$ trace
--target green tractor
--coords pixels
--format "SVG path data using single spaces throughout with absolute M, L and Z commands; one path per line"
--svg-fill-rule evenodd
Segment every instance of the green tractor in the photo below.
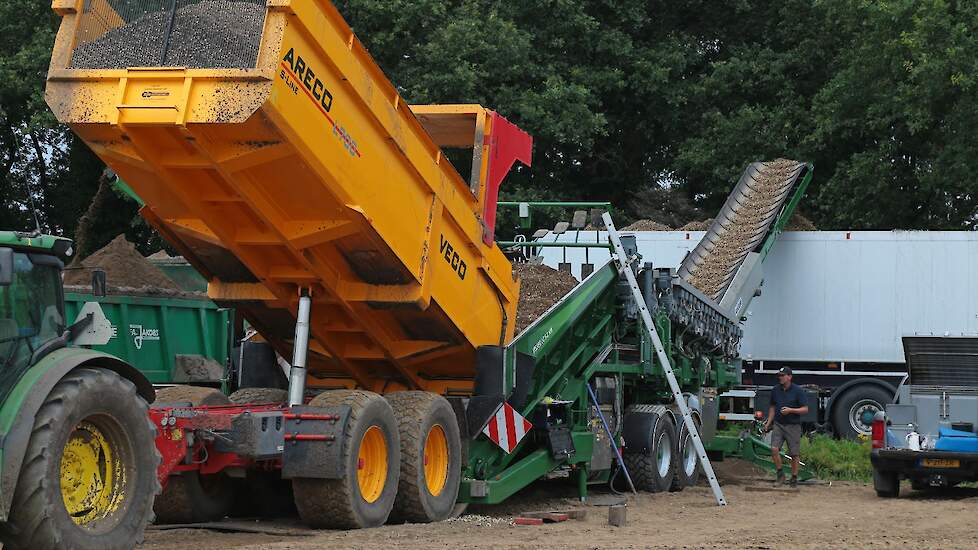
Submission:
M 0 539 L 5 550 L 62 548 L 103 550 L 129 548 L 140 540 L 152 514 L 153 499 L 160 489 L 156 474 L 159 458 L 155 444 L 155 431 L 146 411 L 154 398 L 154 387 L 137 369 L 118 358 L 83 347 L 104 344 L 115 336 L 98 303 L 86 303 L 73 323 L 66 321 L 61 273 L 73 253 L 71 240 L 48 235 L 0 231 Z M 93 294 L 104 295 L 105 273 L 97 271 L 93 278 Z

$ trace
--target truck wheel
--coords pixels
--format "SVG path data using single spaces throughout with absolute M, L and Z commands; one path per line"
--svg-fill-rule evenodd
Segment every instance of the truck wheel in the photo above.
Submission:
M 873 468 L 873 476 L 874 488 L 878 497 L 883 498 L 898 498 L 900 486 L 897 472 L 879 471 Z
M 232 480 L 222 473 L 207 475 L 201 475 L 194 470 L 170 476 L 163 491 L 156 500 L 154 507 L 159 523 L 193 523 L 215 521 L 228 515 L 234 500 Z M 218 390 L 211 388 L 188 386 L 172 386 L 157 391 L 156 404 L 179 403 L 189 402 L 194 406 L 218 406 L 230 404 L 228 398 Z
M 625 453 L 623 457 L 628 470 L 636 489 L 655 493 L 666 491 L 670 488 L 675 472 L 675 462 L 673 458 L 676 446 L 676 435 L 675 426 L 666 414 L 658 414 L 648 435 L 648 451 L 640 453 Z
M 368 391 L 352 390 L 332 390 L 318 395 L 310 402 L 311 406 L 351 406 L 351 411 L 342 440 L 344 476 L 340 479 L 317 479 L 305 478 L 292 480 L 295 502 L 301 519 L 311 527 L 347 529 L 382 526 L 387 520 L 393 507 L 397 490 L 400 462 L 400 443 L 396 421 L 390 405 L 382 396 Z
M 239 405 L 256 404 L 270 404 L 283 405 L 288 402 L 288 391 L 283 389 L 273 388 L 244 388 L 231 393 L 228 397 L 230 403 Z
M 885 404 L 892 402 L 893 395 L 882 388 L 874 385 L 861 384 L 845 391 L 836 403 L 832 404 L 832 420 L 836 434 L 841 438 L 854 439 L 871 434 L 873 419 L 876 413 L 884 410 Z
M 451 517 L 457 499 L 462 467 L 461 458 L 461 443 L 457 419 L 451 406 L 445 398 L 429 392 L 419 391 L 406 391 L 389 394 L 385 397 L 391 405 L 399 428 L 401 459 L 399 485 L 391 518 L 397 521 L 424 523 L 443 520 Z
M 155 445 L 154 427 L 149 420 L 146 403 L 137 393 L 134 385 L 114 372 L 96 368 L 80 368 L 69 373 L 52 389 L 37 414 L 14 494 L 7 523 L 0 526 L 0 539 L 5 549 L 68 548 L 82 550 L 131 549 L 142 540 L 145 527 L 152 517 L 152 499 L 159 491 L 156 470 L 160 460 Z
M 677 449 L 676 460 L 675 475 L 670 487 L 670 491 L 681 491 L 686 487 L 695 486 L 698 481 L 700 473 L 699 462 L 695 447 L 692 443 L 689 431 L 683 421 Z M 698 415 L 694 413 L 693 417 L 695 426 L 698 432 L 701 426 L 701 422 Z

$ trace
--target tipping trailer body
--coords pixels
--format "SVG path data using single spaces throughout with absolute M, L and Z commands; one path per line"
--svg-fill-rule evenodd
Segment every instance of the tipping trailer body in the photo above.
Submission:
M 507 260 L 491 239 L 499 184 L 516 160 L 529 164 L 531 138 L 493 111 L 474 105 L 408 107 L 329 1 L 184 2 L 171 19 L 153 17 L 159 1 L 130 2 L 55 0 L 52 5 L 63 17 L 49 71 L 46 99 L 59 120 L 66 123 L 131 186 L 145 204 L 141 214 L 208 279 L 211 299 L 236 308 L 284 357 L 289 357 L 300 291 L 313 296 L 308 385 L 359 387 L 376 390 L 427 389 L 440 393 L 471 391 L 475 350 L 479 345 L 504 343 L 513 336 L 518 286 Z M 188 45 L 187 30 L 203 24 L 199 14 L 212 5 L 221 6 L 219 22 L 238 29 L 228 37 Z M 439 147 L 473 147 L 472 179 L 464 182 Z M 150 33 L 162 39 L 147 46 L 141 36 Z

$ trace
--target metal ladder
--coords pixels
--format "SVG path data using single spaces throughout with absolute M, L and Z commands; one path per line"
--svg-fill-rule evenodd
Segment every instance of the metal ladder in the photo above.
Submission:
M 630 266 L 631 260 L 627 257 L 620 238 L 609 213 L 605 212 L 602 216 L 610 240 L 615 250 L 617 264 L 626 278 L 633 296 L 649 335 L 658 358 L 668 381 L 676 403 L 683 417 L 684 421 L 718 505 L 725 506 L 726 502 L 700 436 L 691 416 L 690 410 L 682 394 L 681 390 L 654 324 L 650 312 L 642 295 L 635 276 Z

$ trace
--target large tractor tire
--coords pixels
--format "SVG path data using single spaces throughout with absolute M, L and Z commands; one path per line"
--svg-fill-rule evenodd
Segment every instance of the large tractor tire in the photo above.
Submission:
M 439 395 L 422 391 L 405 391 L 389 394 L 385 397 L 391 405 L 398 423 L 400 440 L 400 478 L 394 507 L 391 517 L 393 521 L 421 523 L 440 521 L 452 517 L 455 508 L 462 472 L 461 441 L 457 418 L 447 400 Z
M 0 539 L 5 550 L 33 549 L 114 550 L 131 549 L 142 540 L 146 524 L 152 520 L 152 502 L 159 489 L 156 473 L 160 458 L 155 446 L 155 431 L 147 413 L 147 403 L 138 395 L 134 385 L 114 372 L 96 368 L 80 368 L 69 373 L 52 390 L 38 411 L 14 495 L 8 522 L 0 527 Z
M 854 439 L 871 434 L 872 421 L 876 413 L 884 410 L 885 405 L 892 402 L 894 397 L 892 392 L 888 392 L 883 388 L 876 385 L 866 384 L 859 384 L 847 389 L 838 399 L 833 398 L 832 411 L 832 421 L 835 432 L 840 438 Z
M 202 475 L 195 471 L 189 471 L 170 476 L 164 489 L 153 506 L 159 523 L 193 523 L 215 521 L 227 516 L 234 502 L 233 480 L 223 473 Z M 211 388 L 188 386 L 172 386 L 157 391 L 155 404 L 180 403 L 190 402 L 193 406 L 218 406 L 230 404 L 228 398 L 218 390 Z
M 352 390 L 336 390 L 324 392 L 316 397 L 308 404 L 322 407 L 348 405 L 351 410 L 342 441 L 343 453 L 341 458 L 344 475 L 339 479 L 322 479 L 302 478 L 293 480 L 295 503 L 301 519 L 311 527 L 320 528 L 350 529 L 380 526 L 387 521 L 394 504 L 397 491 L 400 466 L 400 443 L 396 419 L 389 403 L 382 396 L 368 391 Z
M 669 491 L 681 491 L 687 487 L 695 486 L 698 482 L 700 474 L 699 458 L 687 427 L 685 421 L 682 421 L 675 458 L 675 474 Z M 699 433 L 701 426 L 701 422 L 698 414 L 694 412 L 693 417 L 695 428 Z
M 645 451 L 641 452 L 628 452 L 626 448 L 623 458 L 636 489 L 655 493 L 666 491 L 671 487 L 674 476 L 677 461 L 673 458 L 676 453 L 677 437 L 675 425 L 668 414 L 654 414 L 654 421 L 650 425 L 647 433 L 643 434 Z
M 231 403 L 239 405 L 258 404 L 268 404 L 283 405 L 288 403 L 288 391 L 284 389 L 272 388 L 243 388 L 232 393 L 228 398 Z

